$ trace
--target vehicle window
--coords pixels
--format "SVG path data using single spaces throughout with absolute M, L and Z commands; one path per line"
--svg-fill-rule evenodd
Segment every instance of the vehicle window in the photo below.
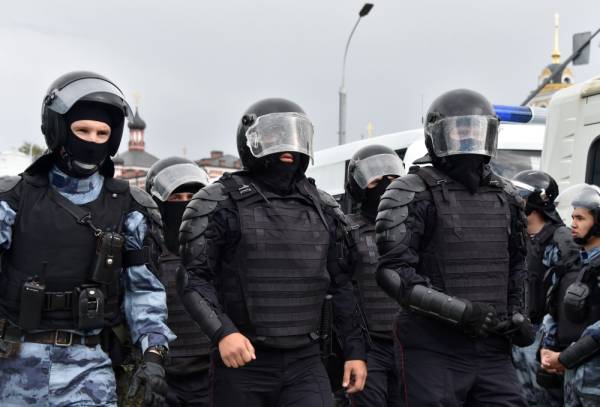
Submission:
M 519 150 L 499 149 L 496 156 L 491 160 L 490 165 L 497 174 L 507 178 L 511 178 L 519 172 L 525 170 L 531 169 L 540 170 L 541 151 L 537 150 Z
M 585 182 L 589 184 L 600 185 L 600 137 L 597 137 L 591 145 L 589 149 L 586 170 L 586 175 Z

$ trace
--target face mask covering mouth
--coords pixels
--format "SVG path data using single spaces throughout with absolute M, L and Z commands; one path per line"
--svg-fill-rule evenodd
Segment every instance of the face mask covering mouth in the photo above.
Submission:
M 371 220 L 375 220 L 377 213 L 378 208 L 381 197 L 391 182 L 386 176 L 373 188 L 365 190 L 365 199 L 362 201 L 360 210 L 362 214 L 366 217 Z
M 291 193 L 296 182 L 302 175 L 300 169 L 302 164 L 300 153 L 294 152 L 292 153 L 286 153 L 293 155 L 293 163 L 283 162 L 280 160 L 280 156 L 284 153 L 278 153 L 266 156 L 260 160 L 264 162 L 264 165 L 262 169 L 256 173 L 257 178 L 263 183 L 272 189 L 277 193 L 283 194 L 287 194 Z
M 179 250 L 179 229 L 181 224 L 184 211 L 189 201 L 176 201 L 172 202 L 165 202 L 161 204 L 161 213 L 163 217 L 164 230 L 165 234 L 165 243 L 168 249 L 174 254 L 178 254 Z
M 75 104 L 65 117 L 67 125 L 67 135 L 65 144 L 60 152 L 58 165 L 61 170 L 67 174 L 74 177 L 86 177 L 91 175 L 96 172 L 103 163 L 109 154 L 110 138 L 103 143 L 99 143 L 83 140 L 74 133 L 71 128 L 72 124 L 78 121 L 85 120 L 90 120 L 105 123 L 110 127 L 112 121 L 109 111 L 97 103 L 83 102 Z

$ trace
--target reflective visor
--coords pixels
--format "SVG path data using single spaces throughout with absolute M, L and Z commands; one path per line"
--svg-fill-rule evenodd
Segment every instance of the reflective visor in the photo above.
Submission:
M 123 110 L 129 120 L 133 117 L 131 109 L 120 90 L 115 85 L 108 81 L 97 78 L 83 78 L 70 83 L 61 89 L 56 89 L 51 92 L 47 107 L 59 114 L 64 114 L 78 101 L 85 97 L 88 100 L 112 105 Z
M 395 176 L 399 177 L 405 174 L 403 163 L 400 158 L 395 154 L 377 154 L 361 160 L 356 164 L 356 168 L 354 172 L 354 178 L 356 182 L 361 189 L 365 189 L 368 185 L 370 183 L 376 179 L 386 176 Z
M 202 187 L 209 184 L 208 176 L 205 171 L 200 168 L 196 165 L 189 163 L 182 163 L 167 167 L 158 173 L 154 179 L 150 194 L 163 202 L 166 202 L 171 194 L 178 188 L 183 185 L 190 184 L 203 184 L 198 187 Z
M 498 120 L 496 117 L 490 116 L 470 115 L 472 116 L 457 116 L 442 119 L 434 123 L 427 125 L 427 131 L 431 135 L 433 147 L 436 156 L 441 157 L 459 154 L 478 154 L 492 157 L 495 156 L 497 148 Z
M 255 123 L 250 126 L 246 132 L 247 145 L 254 157 L 260 158 L 270 154 L 288 152 L 296 152 L 301 153 L 313 158 L 312 144 L 313 134 L 314 133 L 313 126 L 306 116 L 298 113 L 288 112 L 290 113 L 272 113 L 261 116 L 257 118 Z
M 511 180 L 510 182 L 511 182 L 517 191 L 517 192 L 521 197 L 525 199 L 529 197 L 534 191 L 535 193 L 535 188 L 532 186 L 523 182 L 515 180 Z

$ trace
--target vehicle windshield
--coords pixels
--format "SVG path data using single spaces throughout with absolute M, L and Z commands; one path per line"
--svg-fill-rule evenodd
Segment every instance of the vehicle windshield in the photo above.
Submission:
M 496 156 L 491 160 L 490 165 L 495 173 L 505 178 L 511 179 L 515 175 L 521 171 L 531 169 L 536 170 L 540 170 L 541 151 L 537 150 L 524 150 L 498 149 Z

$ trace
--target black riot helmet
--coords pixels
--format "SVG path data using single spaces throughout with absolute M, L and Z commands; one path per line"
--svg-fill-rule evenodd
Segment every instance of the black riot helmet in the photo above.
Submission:
M 361 202 L 366 198 L 365 193 L 368 184 L 375 179 L 387 176 L 393 176 L 398 177 L 405 174 L 404 165 L 402 161 L 392 148 L 381 145 L 368 145 L 356 151 L 350 160 L 347 169 L 346 190 L 356 202 Z
M 86 71 L 74 71 L 61 76 L 50 85 L 42 103 L 42 120 L 41 129 L 49 150 L 53 151 L 65 145 L 68 133 L 64 115 L 78 102 L 90 102 L 100 104 L 107 107 L 116 113 L 115 123 L 111 123 L 111 136 L 109 140 L 109 153 L 112 157 L 117 153 L 122 136 L 125 117 L 132 117 L 130 108 L 121 91 L 113 82 L 101 75 Z
M 484 96 L 471 90 L 463 89 L 457 89 L 445 93 L 438 97 L 430 106 L 426 116 L 424 129 L 426 146 L 431 157 L 443 158 L 455 155 L 463 155 L 470 154 L 484 156 L 488 162 L 496 154 L 499 121 L 491 104 Z
M 562 223 L 560 217 L 556 211 L 554 202 L 559 194 L 558 186 L 555 180 L 548 174 L 542 171 L 534 170 L 524 170 L 515 175 L 511 181 L 522 198 L 526 199 L 526 206 L 525 211 L 528 216 L 534 210 L 541 212 L 554 223 Z
M 251 171 L 259 171 L 268 165 L 268 155 L 278 153 L 288 152 L 297 153 L 302 157 L 302 163 L 299 170 L 304 173 L 313 154 L 312 150 L 313 126 L 302 108 L 292 101 L 279 98 L 270 98 L 256 102 L 246 110 L 240 121 L 237 131 L 237 148 L 244 168 Z
M 145 189 L 153 198 L 158 205 L 163 220 L 166 246 L 174 254 L 178 253 L 179 241 L 178 237 L 184 211 L 189 201 L 185 199 L 181 200 L 169 200 L 172 194 L 182 192 L 195 193 L 210 182 L 207 173 L 193 161 L 182 157 L 169 157 L 158 161 L 151 167 L 147 174 Z
M 158 202 L 166 202 L 171 194 L 175 192 L 195 192 L 209 184 L 209 177 L 205 170 L 198 166 L 193 160 L 174 156 L 158 160 L 149 170 L 146 177 L 145 190 Z

